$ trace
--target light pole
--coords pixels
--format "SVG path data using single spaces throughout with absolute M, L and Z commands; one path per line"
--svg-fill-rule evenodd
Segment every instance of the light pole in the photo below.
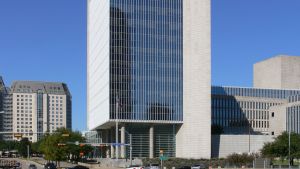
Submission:
M 291 144 L 290 140 L 291 142 L 290 137 L 291 132 L 289 130 L 289 169 L 291 167 L 291 163 L 290 150 L 290 145 L 291 147 L 290 143 Z
M 291 122 L 289 119 L 289 137 L 288 135 L 289 139 L 288 137 L 289 141 L 289 169 L 291 168 L 291 154 L 290 156 L 291 152 L 290 154 L 291 140 L 291 125 L 290 127 Z M 289 118 L 290 118 L 290 117 L 289 116 Z
M 30 157 L 30 148 L 28 144 L 27 146 L 27 159 L 31 158 Z
M 248 124 L 249 122 L 248 129 L 248 137 L 249 145 L 248 150 L 249 156 L 251 152 L 250 147 L 250 136 L 251 132 L 250 134 L 251 130 L 250 132 L 251 126 L 251 120 L 249 120 Z
M 118 93 L 117 91 L 116 98 L 116 160 L 118 160 L 119 156 L 118 140 L 118 131 L 119 133 L 118 128 L 118 115 L 119 111 L 118 113 L 119 109 L 118 111 L 119 107 L 119 100 Z

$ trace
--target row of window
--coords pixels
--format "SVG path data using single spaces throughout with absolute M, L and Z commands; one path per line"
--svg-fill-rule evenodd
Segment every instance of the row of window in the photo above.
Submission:
M 253 101 L 241 101 L 234 97 L 235 96 L 229 97 L 219 97 L 213 96 L 212 101 L 212 106 L 213 108 L 217 107 L 222 108 L 234 108 L 239 109 L 237 108 L 246 109 L 262 109 L 267 110 L 270 108 L 268 107 L 275 106 L 283 103 L 281 102 L 271 102 Z
M 32 107 L 26 107 L 28 106 L 23 107 L 25 106 L 19 106 L 21 107 L 17 106 L 17 109 L 32 109 Z
M 26 103 L 20 102 L 22 103 L 17 102 L 17 105 L 32 105 L 32 103 Z
M 22 101 L 30 101 L 31 103 L 32 99 L 17 99 L 18 103 L 20 101 L 24 102 Z
M 25 117 L 23 116 L 28 117 L 32 117 L 32 115 L 30 113 L 29 115 L 27 114 L 23 115 L 25 114 L 17 114 L 17 117 L 22 116 L 20 117 Z
M 32 118 L 17 118 L 17 120 L 23 120 L 21 121 L 26 120 L 28 121 L 28 120 L 31 121 L 32 121 Z
M 17 95 L 17 97 L 23 97 L 28 98 L 26 97 L 32 98 L 32 95 Z
M 244 88 L 228 87 L 212 86 L 212 94 L 219 95 L 239 96 L 243 96 L 269 98 L 275 98 L 286 99 L 290 96 L 295 95 L 300 95 L 300 90 L 291 90 L 273 89 L 266 89 L 248 88 Z

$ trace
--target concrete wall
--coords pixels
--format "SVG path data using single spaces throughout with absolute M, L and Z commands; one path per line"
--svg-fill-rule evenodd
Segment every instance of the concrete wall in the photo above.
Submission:
M 253 87 L 256 88 L 281 88 L 281 57 L 277 57 L 269 59 L 268 59 L 254 64 L 253 69 Z
M 269 109 L 270 115 L 270 120 L 269 118 L 270 123 L 269 130 L 271 135 L 273 131 L 274 132 L 274 136 L 278 136 L 279 135 L 283 132 L 286 131 L 286 104 L 285 104 L 281 106 L 274 106 Z M 272 113 L 274 113 L 274 117 L 272 117 Z
M 233 153 L 248 153 L 249 151 L 249 135 L 212 135 L 212 157 L 219 157 L 223 158 Z M 273 140 L 272 136 L 268 135 L 250 135 L 250 152 L 253 153 L 259 152 L 262 147 L 263 147 L 264 143 L 273 141 Z
M 292 56 L 280 55 L 254 64 L 254 72 L 253 83 L 254 87 L 258 88 L 262 88 L 295 89 L 300 89 L 300 57 L 296 56 Z
M 282 84 L 281 88 L 290 89 L 300 89 L 300 57 L 294 56 L 285 56 L 287 57 L 282 57 L 282 65 L 281 63 L 282 69 L 282 75 L 281 73 Z
M 210 24 L 211 26 L 210 17 L 210 0 L 183 0 L 183 125 L 178 129 L 176 137 L 176 157 L 187 158 L 211 158 L 211 150 L 210 146 L 211 142 L 211 62 L 211 39 L 210 35 L 211 33 Z

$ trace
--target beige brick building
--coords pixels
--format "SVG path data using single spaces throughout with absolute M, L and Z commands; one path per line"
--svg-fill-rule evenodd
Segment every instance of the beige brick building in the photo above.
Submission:
M 12 133 L 20 133 L 24 137 L 28 137 L 30 141 L 36 142 L 45 132 L 53 132 L 58 128 L 65 127 L 71 129 L 71 111 L 72 113 L 71 104 L 71 97 L 70 93 L 66 84 L 62 83 L 39 82 L 29 81 L 17 81 L 12 84 L 11 90 L 12 98 L 12 110 L 13 114 L 12 123 Z M 20 138 L 13 137 L 14 141 Z

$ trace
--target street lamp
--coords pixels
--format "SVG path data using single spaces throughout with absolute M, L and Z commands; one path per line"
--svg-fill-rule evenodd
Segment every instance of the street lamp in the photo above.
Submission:
M 290 139 L 291 135 L 291 132 L 289 128 L 289 169 L 290 169 L 291 165 L 291 158 L 290 153 L 291 141 L 291 137 Z
M 291 149 L 290 151 L 291 145 L 291 118 L 290 120 L 291 117 L 288 113 L 289 117 L 289 121 L 288 119 L 289 125 L 288 124 L 289 135 L 289 139 L 288 137 L 289 141 L 289 169 L 291 168 L 291 154 L 290 156 L 291 152 L 290 154 Z

